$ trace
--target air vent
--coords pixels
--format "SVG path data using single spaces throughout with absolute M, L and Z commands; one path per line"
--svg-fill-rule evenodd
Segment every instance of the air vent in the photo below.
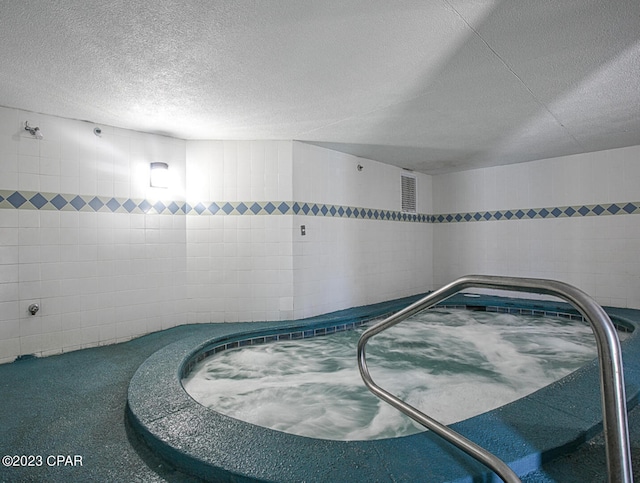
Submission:
M 416 213 L 416 177 L 412 175 L 403 173 L 401 176 L 402 207 L 402 212 L 409 213 Z

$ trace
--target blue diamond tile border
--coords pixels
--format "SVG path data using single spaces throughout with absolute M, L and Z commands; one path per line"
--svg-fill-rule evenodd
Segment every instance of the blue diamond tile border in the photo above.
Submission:
M 98 197 L 94 197 L 94 198 L 90 200 L 88 204 L 94 211 L 98 211 L 105 205 Z
M 432 223 L 446 223 L 469 222 L 492 221 L 522 220 L 539 219 L 550 219 L 572 217 L 640 214 L 640 202 L 625 202 L 619 203 L 554 207 L 533 208 L 513 210 L 505 210 L 459 213 L 427 215 L 427 222 Z
M 38 209 L 38 210 L 43 208 L 42 207 L 48 203 L 48 201 L 43 195 L 37 192 L 34 196 L 29 199 L 29 201 L 34 207 Z
M 181 208 L 179 207 L 180 206 L 173 201 L 168 205 L 167 209 L 172 213 L 170 214 L 174 214 Z
M 264 206 L 264 210 L 269 214 L 272 214 L 276 209 L 275 205 L 274 205 L 270 202 L 269 202 Z
M 202 216 L 269 216 L 296 215 L 408 222 L 413 223 L 460 223 L 496 221 L 512 221 L 536 219 L 550 219 L 592 216 L 612 216 L 640 214 L 640 202 L 622 202 L 554 207 L 526 208 L 507 210 L 430 214 L 405 213 L 400 211 L 298 201 L 247 201 L 243 202 L 207 201 L 165 201 L 51 193 L 28 191 L 0 190 L 0 209 L 14 209 L 70 211 L 145 214 L 160 214 Z
M 193 208 L 197 213 L 199 215 L 200 215 L 206 210 L 205 206 L 201 203 L 199 203 Z
M 133 201 L 131 199 L 127 199 L 123 204 L 122 206 L 126 209 L 127 212 L 131 213 L 137 206 L 137 204 Z
M 208 208 L 207 208 L 212 215 L 215 215 L 219 210 L 220 212 L 220 207 L 217 203 L 213 202 L 215 203 L 211 203 Z M 175 206 L 175 202 L 171 204 Z M 173 211 L 172 209 L 172 213 L 176 213 Z
M 63 207 L 68 204 L 68 202 L 62 195 L 58 194 L 53 198 L 51 199 L 50 203 L 58 210 L 62 210 Z
M 27 200 L 23 195 L 16 191 L 7 197 L 6 198 L 6 199 L 14 208 L 18 208 L 24 204 Z
M 234 208 L 231 204 L 227 202 L 222 207 L 222 211 L 228 215 L 234 210 Z
M 121 205 L 115 198 L 111 198 L 105 205 L 109 208 L 111 212 L 115 212 Z
M 79 211 L 88 203 L 79 195 L 75 197 L 70 201 L 70 205 L 76 209 L 78 211 Z
M 142 200 L 138 205 L 138 209 L 139 208 L 143 211 L 141 212 L 147 213 L 149 212 L 152 206 L 150 202 L 146 200 Z

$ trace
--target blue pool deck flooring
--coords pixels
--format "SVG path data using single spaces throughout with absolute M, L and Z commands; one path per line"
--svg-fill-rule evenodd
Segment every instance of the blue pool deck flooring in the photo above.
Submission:
M 0 482 L 196 482 L 201 481 L 174 469 L 154 455 L 131 428 L 126 419 L 127 393 L 129 382 L 140 365 L 156 351 L 179 339 L 214 332 L 218 335 L 244 330 L 270 327 L 269 323 L 183 325 L 124 343 L 82 350 L 45 358 L 28 358 L 0 366 L 0 457 L 4 458 L 0 470 Z M 523 477 L 524 482 L 599 482 L 607 479 L 603 437 L 599 434 L 579 447 L 576 451 L 544 465 L 541 470 Z M 634 478 L 640 482 L 640 408 L 636 406 L 630 412 L 629 419 Z M 6 466 L 6 456 L 16 463 L 34 466 Z

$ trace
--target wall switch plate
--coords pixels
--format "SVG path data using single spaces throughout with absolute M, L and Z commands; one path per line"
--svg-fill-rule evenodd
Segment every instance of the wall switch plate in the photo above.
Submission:
M 306 225 L 301 225 L 300 228 L 301 236 L 305 236 L 306 234 Z

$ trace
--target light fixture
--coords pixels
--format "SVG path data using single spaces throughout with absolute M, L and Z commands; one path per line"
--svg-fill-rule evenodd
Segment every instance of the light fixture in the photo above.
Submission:
M 168 168 L 168 164 L 163 162 L 151 162 L 150 165 L 150 186 L 157 188 L 167 188 L 169 184 Z
M 39 127 L 30 127 L 27 120 L 25 123 L 25 130 L 29 132 L 34 137 L 39 140 L 43 139 L 43 136 L 41 132 Z

